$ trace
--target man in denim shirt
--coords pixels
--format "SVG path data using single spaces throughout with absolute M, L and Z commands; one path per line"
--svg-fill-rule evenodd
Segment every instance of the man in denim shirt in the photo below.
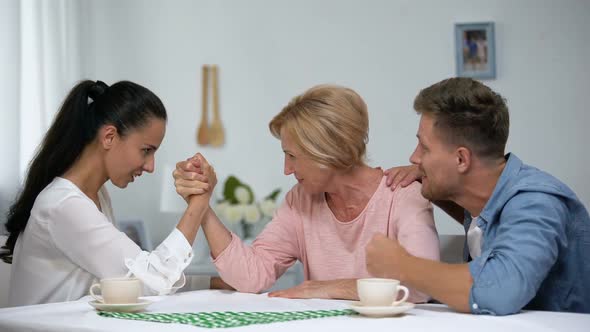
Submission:
M 508 110 L 502 97 L 481 83 L 468 78 L 453 78 L 439 82 L 421 91 L 414 103 L 414 107 L 421 116 L 418 134 L 419 143 L 410 160 L 416 166 L 389 170 L 389 183 L 405 185 L 417 178 L 421 178 L 423 195 L 434 202 L 464 225 L 467 237 L 464 253 L 466 264 L 448 264 L 421 259 L 410 255 L 395 241 L 377 234 L 366 248 L 368 270 L 374 275 L 399 279 L 408 286 L 424 292 L 459 311 L 480 314 L 507 315 L 524 309 L 579 312 L 590 313 L 590 218 L 584 206 L 569 188 L 551 175 L 524 164 L 515 154 L 504 154 L 509 124 Z

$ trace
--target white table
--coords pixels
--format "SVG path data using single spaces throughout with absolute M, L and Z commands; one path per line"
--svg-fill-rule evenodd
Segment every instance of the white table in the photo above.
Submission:
M 0 332 L 19 331 L 138 331 L 147 332 L 152 331 L 165 332 L 206 330 L 210 331 L 295 331 L 299 332 L 322 331 L 423 331 L 482 332 L 487 331 L 516 332 L 531 331 L 539 332 L 550 331 L 587 332 L 590 328 L 590 315 L 565 313 L 531 311 L 504 317 L 480 316 L 456 313 L 442 305 L 419 305 L 402 316 L 387 318 L 367 318 L 360 316 L 336 317 L 247 326 L 239 328 L 223 329 L 212 329 L 200 328 L 188 325 L 155 323 L 100 317 L 88 303 L 89 296 L 78 301 L 41 305 L 0 309 Z M 172 295 L 164 297 L 148 297 L 156 302 L 148 307 L 147 312 L 188 312 L 211 311 L 293 311 L 327 309 L 348 309 L 347 301 L 319 300 L 294 300 L 275 298 L 268 298 L 266 294 L 257 295 L 223 291 L 203 290 Z

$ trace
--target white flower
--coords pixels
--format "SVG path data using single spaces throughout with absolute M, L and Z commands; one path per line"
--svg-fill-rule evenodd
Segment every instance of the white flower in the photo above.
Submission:
M 242 207 L 239 205 L 229 205 L 225 210 L 225 214 L 223 217 L 227 222 L 232 223 L 237 223 L 242 219 L 244 215 Z
M 225 217 L 227 208 L 230 206 L 228 202 L 226 201 L 224 201 L 217 204 L 213 207 L 213 209 L 215 213 L 219 218 L 223 218 Z
M 239 203 L 242 204 L 248 204 L 251 200 L 251 196 L 249 191 L 243 186 L 237 186 L 234 192 L 234 196 Z
M 276 204 L 274 200 L 269 199 L 262 201 L 260 204 L 260 208 L 264 216 L 271 217 L 272 217 L 274 212 L 276 208 Z
M 246 222 L 251 224 L 256 223 L 260 220 L 261 216 L 260 210 L 256 204 L 252 204 L 248 205 L 244 205 L 244 218 Z

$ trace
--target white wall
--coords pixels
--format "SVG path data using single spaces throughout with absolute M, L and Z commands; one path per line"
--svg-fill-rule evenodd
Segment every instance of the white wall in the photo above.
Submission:
M 146 85 L 162 98 L 169 111 L 169 120 L 166 138 L 158 154 L 155 175 L 144 177 L 124 191 L 111 190 L 118 218 L 140 217 L 149 222 L 155 244 L 163 238 L 176 221 L 158 211 L 162 167 L 200 151 L 215 165 L 222 180 L 227 174 L 235 174 L 253 186 L 257 195 L 265 195 L 278 185 L 287 191 L 294 182 L 282 174 L 282 155 L 279 142 L 268 133 L 267 122 L 295 95 L 316 84 L 328 82 L 351 86 L 365 98 L 370 112 L 370 140 L 368 149 L 370 164 L 386 167 L 407 163 L 414 146 L 418 117 L 412 110 L 413 99 L 420 89 L 455 74 L 453 29 L 456 22 L 494 21 L 496 26 L 497 62 L 497 80 L 485 82 L 506 97 L 511 111 L 511 131 L 508 148 L 527 162 L 553 173 L 574 189 L 586 205 L 590 205 L 590 184 L 586 172 L 590 159 L 585 143 L 588 139 L 586 127 L 590 119 L 586 99 L 590 84 L 589 1 L 554 1 L 550 0 L 492 1 L 453 0 L 443 1 L 322 1 L 310 0 L 288 1 L 180 1 L 86 1 L 82 69 L 88 77 L 111 82 L 126 78 Z M 219 150 L 197 147 L 195 138 L 200 106 L 200 66 L 205 63 L 218 63 L 221 69 L 221 112 L 228 137 L 226 146 Z M 462 233 L 457 224 L 437 212 L 437 225 L 441 233 Z
M 19 170 L 18 157 L 19 153 L 18 136 L 18 110 L 19 82 L 18 77 L 19 51 L 19 7 L 18 0 L 2 0 L 0 4 L 0 40 L 3 44 L 0 48 L 0 66 L 1 70 L 0 89 L 0 182 L 0 234 L 4 231 L 5 215 L 9 205 L 13 200 L 18 186 Z M 2 241 L 0 245 L 5 245 Z

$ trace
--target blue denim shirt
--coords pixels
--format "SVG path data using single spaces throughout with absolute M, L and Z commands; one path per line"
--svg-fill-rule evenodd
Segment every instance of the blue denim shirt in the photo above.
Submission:
M 482 255 L 468 263 L 473 282 L 469 298 L 472 313 L 502 315 L 516 313 L 522 309 L 579 312 L 590 313 L 590 218 L 586 209 L 572 190 L 551 175 L 525 164 L 513 154 L 507 154 L 507 163 L 490 198 L 481 212 L 477 222 L 483 233 Z M 466 233 L 472 220 L 466 212 L 464 225 Z M 469 253 L 466 245 L 463 256 L 467 260 Z

